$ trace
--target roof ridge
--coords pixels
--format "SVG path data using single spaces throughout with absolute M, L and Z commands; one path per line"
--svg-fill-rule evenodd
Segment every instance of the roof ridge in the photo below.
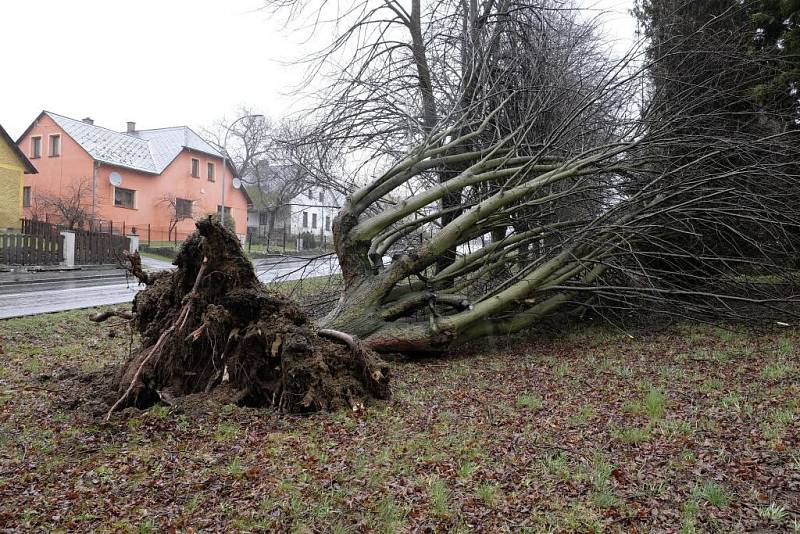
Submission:
M 144 141 L 136 136 L 131 134 L 127 132 L 122 132 L 115 130 L 102 126 L 96 125 L 93 123 L 87 123 L 82 120 L 70 117 L 46 110 L 44 110 L 44 113 L 77 122 L 96 128 L 137 139 Z
M 179 126 L 174 126 L 155 128 L 150 128 L 146 129 L 136 130 L 138 132 L 146 132 L 160 130 L 172 129 L 189 128 L 188 126 L 184 125 L 177 125 Z
M 185 125 L 164 127 L 130 132 L 121 132 L 53 112 L 45 110 L 41 113 L 46 115 L 71 137 L 93 158 L 97 161 L 151 173 L 159 174 L 176 159 L 182 150 L 189 150 L 204 154 L 213 158 L 225 158 L 220 150 L 190 127 Z

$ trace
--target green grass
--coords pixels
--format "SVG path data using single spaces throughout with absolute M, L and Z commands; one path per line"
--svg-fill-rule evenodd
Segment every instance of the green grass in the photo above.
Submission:
M 788 516 L 786 508 L 775 503 L 772 503 L 767 506 L 758 507 L 758 516 L 774 524 L 783 524 Z
M 311 277 L 297 280 L 270 282 L 265 285 L 272 290 L 300 301 L 310 298 L 317 298 L 321 295 L 325 294 L 329 294 L 333 297 L 337 296 L 343 280 L 340 274 L 329 275 L 331 276 Z
M 666 399 L 661 391 L 654 389 L 650 389 L 647 394 L 644 401 L 645 410 L 648 416 L 652 419 L 662 419 L 666 412 Z
M 544 458 L 543 464 L 547 473 L 562 480 L 569 480 L 572 474 L 571 469 L 567 460 L 566 455 L 562 452 L 558 452 L 558 453 L 550 455 Z
M 470 479 L 477 469 L 476 464 L 468 460 L 460 464 L 457 471 L 458 477 L 462 479 L 466 480 Z
M 780 361 L 770 363 L 765 366 L 762 372 L 762 376 L 765 380 L 772 381 L 776 381 L 785 379 L 793 372 L 794 368 L 792 365 L 785 362 Z
M 494 483 L 487 483 L 479 486 L 476 491 L 476 497 L 482 501 L 489 507 L 493 507 L 496 506 L 499 500 L 500 492 L 500 488 L 498 484 Z
M 649 427 L 628 427 L 615 432 L 614 435 L 619 441 L 629 444 L 639 444 L 650 440 L 651 436 L 651 431 Z
M 0 321 L 0 415 L 0 483 L 6 497 L 0 505 L 0 521 L 17 531 L 76 531 L 199 530 L 284 532 L 518 531 L 523 532 L 648 532 L 664 528 L 692 532 L 736 530 L 742 525 L 791 531 L 793 518 L 786 497 L 769 489 L 786 486 L 800 464 L 794 436 L 798 410 L 795 355 L 780 346 L 796 348 L 800 333 L 786 329 L 777 334 L 737 334 L 729 359 L 716 356 L 726 335 L 708 327 L 627 334 L 596 328 L 566 337 L 540 337 L 516 345 L 504 340 L 415 360 L 391 362 L 393 399 L 369 404 L 366 409 L 298 417 L 277 414 L 270 410 L 204 404 L 190 408 L 159 406 L 146 411 L 126 410 L 105 423 L 84 406 L 70 407 L 70 393 L 96 399 L 104 391 L 100 383 L 84 382 L 85 374 L 126 358 L 128 336 L 107 337 L 111 325 L 90 323 L 86 311 Z M 103 513 L 111 490 L 131 497 L 109 518 Z M 762 373 L 775 363 L 786 366 L 783 380 L 766 380 Z M 646 502 L 674 515 L 651 515 Z M 765 493 L 776 501 L 771 505 L 758 499 Z M 698 342 L 689 347 L 687 333 L 694 333 Z
M 432 512 L 436 517 L 450 517 L 451 511 L 446 483 L 446 482 L 437 476 L 433 475 L 429 481 L 429 494 Z
M 792 355 L 793 351 L 793 347 L 794 345 L 791 339 L 783 337 L 778 339 L 778 353 L 782 356 L 786 357 Z
M 139 252 L 140 256 L 157 260 L 172 264 L 173 259 L 172 258 L 165 256 L 149 252 L 145 252 L 140 250 Z
M 517 407 L 525 409 L 531 411 L 535 412 L 541 410 L 543 406 L 543 402 L 537 397 L 533 395 L 529 394 L 521 394 L 517 396 L 516 403 Z
M 249 254 L 256 254 L 275 253 L 279 254 L 284 252 L 296 252 L 296 240 L 288 236 L 287 237 L 285 249 L 281 239 L 277 244 L 271 242 L 268 250 L 266 243 L 245 243 L 244 248 L 245 252 Z
M 235 423 L 224 421 L 220 421 L 214 433 L 214 439 L 219 442 L 224 442 L 229 441 L 237 437 L 241 431 L 241 429 L 239 425 Z
M 704 481 L 703 483 L 695 485 L 692 489 L 691 496 L 696 499 L 705 501 L 711 505 L 720 508 L 728 506 L 730 498 L 724 487 L 718 483 L 713 481 Z

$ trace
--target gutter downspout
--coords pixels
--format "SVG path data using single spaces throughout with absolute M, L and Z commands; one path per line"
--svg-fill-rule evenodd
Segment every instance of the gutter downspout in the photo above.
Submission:
M 92 229 L 95 225 L 96 211 L 96 197 L 97 175 L 97 171 L 99 168 L 100 164 L 96 159 L 93 163 L 92 186 L 92 202 L 91 223 Z

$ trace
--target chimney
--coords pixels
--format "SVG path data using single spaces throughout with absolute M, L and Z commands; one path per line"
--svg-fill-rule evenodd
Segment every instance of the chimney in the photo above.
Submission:
M 93 125 L 94 123 L 93 119 L 89 117 L 87 117 L 82 119 L 82 122 L 87 123 L 85 124 Z
M 136 123 L 132 121 L 128 121 L 127 124 L 127 133 L 131 133 L 136 131 Z

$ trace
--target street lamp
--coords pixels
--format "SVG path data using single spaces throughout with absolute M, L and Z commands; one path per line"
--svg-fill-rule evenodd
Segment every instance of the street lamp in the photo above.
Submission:
M 227 164 L 227 139 L 230 132 L 234 125 L 243 120 L 248 118 L 257 119 L 264 119 L 263 114 L 253 114 L 249 115 L 245 115 L 240 117 L 234 121 L 227 127 L 222 146 L 223 161 L 223 165 L 221 183 L 221 194 L 220 217 L 222 223 L 225 224 L 225 208 L 224 204 L 225 194 L 225 175 Z

